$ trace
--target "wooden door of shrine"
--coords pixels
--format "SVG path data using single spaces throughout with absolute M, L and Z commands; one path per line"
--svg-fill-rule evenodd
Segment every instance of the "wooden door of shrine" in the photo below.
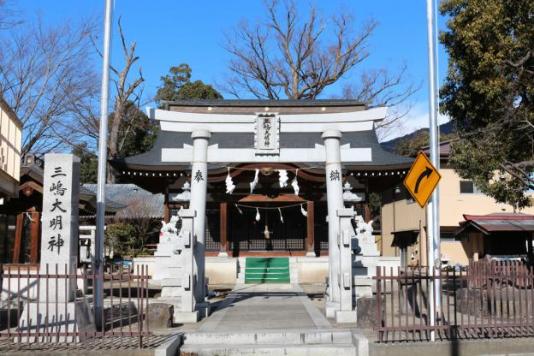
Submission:
M 228 209 L 228 243 L 233 256 L 237 256 L 243 252 L 262 252 L 276 254 L 285 253 L 290 254 L 303 254 L 306 250 L 307 228 L 307 217 L 302 214 L 301 206 L 306 204 L 289 203 L 285 204 L 275 203 L 250 203 L 231 206 Z

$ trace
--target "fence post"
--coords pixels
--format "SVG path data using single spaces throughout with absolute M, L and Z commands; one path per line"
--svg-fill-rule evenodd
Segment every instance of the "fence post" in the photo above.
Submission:
M 377 265 L 376 270 L 376 278 L 375 276 L 376 282 L 376 317 L 375 322 L 377 326 L 379 337 L 379 342 L 381 343 L 383 342 L 382 319 L 381 310 L 382 312 L 381 299 L 381 267 Z

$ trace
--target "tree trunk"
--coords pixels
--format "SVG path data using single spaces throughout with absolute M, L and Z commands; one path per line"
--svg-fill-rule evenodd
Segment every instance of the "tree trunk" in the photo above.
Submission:
M 108 160 L 116 158 L 118 154 L 118 141 L 119 129 L 124 110 L 124 104 L 120 102 L 118 98 L 116 100 L 115 110 L 112 117 L 110 130 L 109 139 Z M 107 183 L 115 183 L 115 178 L 111 171 L 111 167 L 108 165 L 107 176 Z

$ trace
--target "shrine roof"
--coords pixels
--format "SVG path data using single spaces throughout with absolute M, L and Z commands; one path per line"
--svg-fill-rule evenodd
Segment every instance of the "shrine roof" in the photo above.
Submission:
M 115 217 L 124 218 L 137 218 L 139 217 L 162 218 L 163 214 L 164 198 L 163 194 L 154 194 L 134 184 L 106 184 L 105 192 L 106 194 L 106 206 L 112 207 L 116 213 Z M 96 194 L 97 188 L 97 184 L 83 184 L 80 191 Z
M 193 144 L 190 133 L 164 131 L 160 131 L 154 145 L 150 151 L 134 156 L 113 160 L 112 165 L 119 170 L 162 171 L 176 171 L 189 169 L 191 163 L 162 162 L 162 149 L 179 148 Z M 351 169 L 359 168 L 363 170 L 376 169 L 401 169 L 409 167 L 413 161 L 413 158 L 401 156 L 384 150 L 379 143 L 374 130 L 345 132 L 341 139 L 341 145 L 350 144 L 350 148 L 371 148 L 372 161 L 366 162 L 344 162 L 344 165 Z M 210 145 L 217 144 L 219 148 L 247 148 L 254 147 L 254 133 L 238 132 L 240 133 L 220 132 L 211 134 Z M 288 132 L 280 134 L 280 148 L 313 148 L 317 144 L 323 144 L 321 133 L 309 132 Z M 225 167 L 225 164 L 210 163 L 207 168 L 212 169 Z M 309 165 L 325 164 L 323 162 L 313 162 Z

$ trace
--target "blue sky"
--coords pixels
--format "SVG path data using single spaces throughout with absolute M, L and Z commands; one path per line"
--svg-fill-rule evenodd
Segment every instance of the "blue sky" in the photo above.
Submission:
M 160 76 L 165 74 L 170 66 L 186 62 L 193 68 L 193 79 L 200 79 L 209 83 L 222 83 L 228 74 L 227 65 L 229 56 L 223 48 L 225 32 L 229 32 L 241 21 L 245 19 L 250 23 L 263 19 L 264 9 L 263 0 L 187 1 L 155 0 L 151 1 L 129 0 L 115 0 L 114 19 L 121 18 L 128 41 L 136 41 L 143 73 L 146 80 L 144 92 L 149 96 L 154 96 Z M 395 1 L 387 0 L 364 1 L 360 0 L 323 0 L 307 1 L 297 0 L 298 7 L 304 10 L 314 3 L 323 13 L 330 14 L 339 11 L 348 11 L 355 15 L 356 26 L 370 18 L 377 20 L 379 25 L 370 41 L 371 57 L 361 66 L 361 70 L 384 67 L 394 70 L 406 62 L 410 81 L 422 86 L 411 100 L 412 110 L 404 120 L 403 131 L 410 131 L 425 125 L 427 118 L 427 97 L 426 0 Z M 38 13 L 46 23 L 55 24 L 68 19 L 75 22 L 84 17 L 91 16 L 101 19 L 105 0 L 23 0 L 15 2 L 24 17 L 30 19 Z M 441 47 L 439 52 L 440 70 L 440 80 L 444 77 L 446 70 L 446 55 Z M 112 62 L 120 61 L 120 52 L 117 39 L 112 53 Z M 341 86 L 332 86 L 323 97 L 330 97 L 339 93 Z M 357 80 L 357 72 L 352 76 L 346 76 L 345 81 Z M 99 59 L 95 57 L 95 68 L 100 69 Z M 115 27 L 114 38 L 118 39 L 118 32 Z M 439 23 L 442 28 L 445 22 L 441 18 Z

